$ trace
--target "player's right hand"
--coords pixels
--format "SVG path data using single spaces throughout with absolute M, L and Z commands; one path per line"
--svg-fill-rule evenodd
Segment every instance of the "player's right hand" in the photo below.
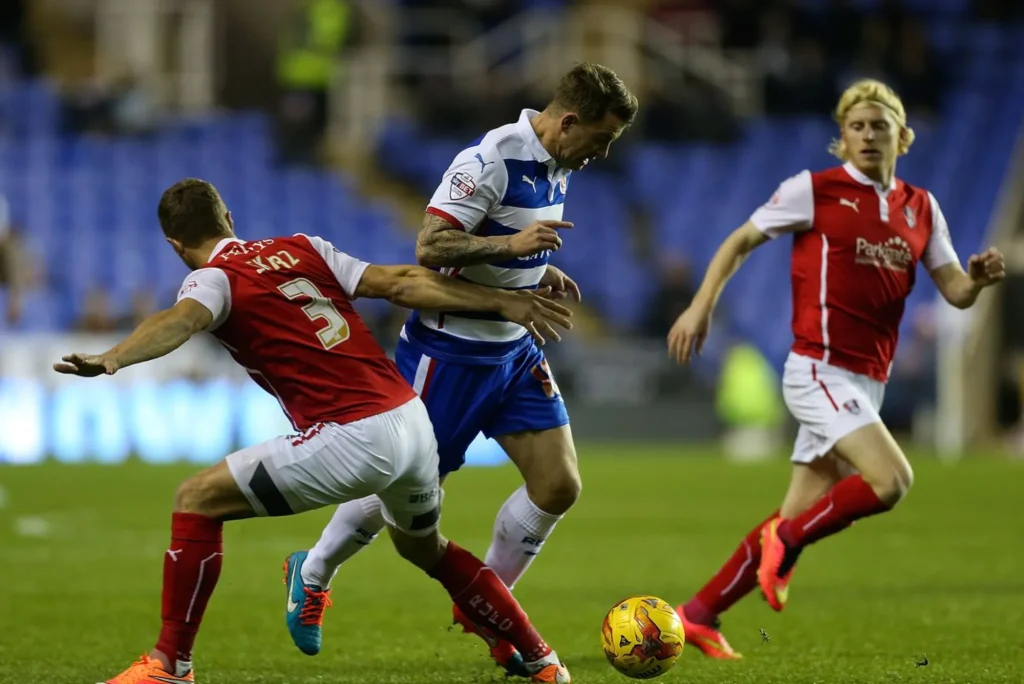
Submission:
M 113 375 L 118 369 L 117 363 L 103 355 L 91 355 L 75 353 L 62 357 L 63 363 L 54 364 L 53 368 L 56 372 L 64 374 L 75 375 L 82 377 L 95 377 L 102 374 Z
M 548 298 L 551 288 L 542 288 L 535 291 L 508 291 L 501 308 L 500 314 L 508 321 L 520 324 L 528 330 L 538 345 L 545 345 L 545 337 L 560 341 L 561 337 L 555 329 L 556 326 L 566 329 L 572 329 L 571 317 L 573 313 L 568 308 Z
M 573 228 L 572 222 L 549 220 L 540 220 L 532 223 L 524 229 L 508 238 L 511 255 L 515 257 L 529 257 L 547 251 L 556 251 L 562 246 L 562 240 L 558 233 L 558 229 Z
M 670 357 L 680 364 L 686 364 L 691 360 L 691 352 L 700 355 L 709 330 L 711 318 L 711 310 L 699 304 L 692 304 L 689 308 L 680 315 L 672 327 L 667 337 Z

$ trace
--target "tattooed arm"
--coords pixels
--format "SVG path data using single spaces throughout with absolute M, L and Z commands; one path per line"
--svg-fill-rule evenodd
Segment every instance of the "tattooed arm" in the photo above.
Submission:
M 508 236 L 486 237 L 474 236 L 461 228 L 434 214 L 427 213 L 424 218 L 421 230 L 417 238 L 416 255 L 419 264 L 428 267 L 461 267 L 504 260 L 511 257 L 511 245 Z
M 416 253 L 418 264 L 428 267 L 462 267 L 503 261 L 512 258 L 527 257 L 549 250 L 556 250 L 563 244 L 556 229 L 573 227 L 571 223 L 562 221 L 536 221 L 523 230 L 509 236 L 481 237 L 472 235 L 461 228 L 434 214 L 427 213 L 417 240 Z

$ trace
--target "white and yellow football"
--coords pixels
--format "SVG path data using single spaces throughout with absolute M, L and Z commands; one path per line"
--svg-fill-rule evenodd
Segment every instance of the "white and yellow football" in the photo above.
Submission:
M 607 614 L 602 625 L 602 643 L 604 652 L 610 664 L 619 672 L 628 677 L 638 679 L 648 679 L 660 676 L 672 668 L 683 651 L 685 640 L 684 628 L 674 609 L 665 601 L 653 596 L 636 596 L 619 601 Z

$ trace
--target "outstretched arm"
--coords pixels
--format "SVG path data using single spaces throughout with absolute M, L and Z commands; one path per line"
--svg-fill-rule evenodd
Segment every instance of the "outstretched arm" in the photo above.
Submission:
M 64 363 L 54 364 L 54 370 L 60 373 L 91 377 L 103 374 L 111 375 L 122 368 L 161 357 L 177 349 L 195 334 L 209 327 L 213 320 L 211 311 L 194 299 L 185 298 L 172 307 L 148 317 L 123 341 L 104 353 L 97 355 L 75 353 L 63 357 Z
M 353 293 L 357 297 L 383 298 L 397 305 L 418 310 L 459 311 L 479 311 L 495 313 L 510 321 L 525 326 L 541 345 L 545 336 L 560 341 L 555 326 L 571 330 L 571 311 L 561 305 L 542 296 L 548 291 L 509 291 L 481 286 L 453 279 L 419 266 L 387 266 L 369 265 L 365 269 Z
M 707 269 L 702 283 L 690 306 L 679 317 L 668 334 L 669 356 L 681 363 L 689 362 L 693 350 L 700 353 L 709 331 L 712 313 L 727 283 L 750 253 L 769 239 L 784 234 L 808 230 L 813 222 L 813 191 L 810 172 L 804 171 L 783 182 L 768 202 L 754 212 L 748 221 L 729 235 L 719 247 Z

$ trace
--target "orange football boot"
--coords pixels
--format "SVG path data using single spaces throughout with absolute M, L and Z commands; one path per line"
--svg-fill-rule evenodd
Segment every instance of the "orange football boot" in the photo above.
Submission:
M 742 659 L 742 655 L 734 650 L 721 632 L 718 620 L 711 626 L 692 622 L 688 620 L 684 612 L 684 606 L 680 605 L 675 609 L 683 624 L 686 643 L 690 644 L 702 652 L 705 656 L 716 659 L 733 660 Z
M 194 684 L 194 674 L 191 670 L 186 676 L 179 677 L 167 672 L 160 661 L 147 655 L 142 655 L 139 660 L 134 663 L 126 670 L 120 674 L 100 684 Z
M 464 633 L 473 634 L 481 638 L 488 646 L 492 659 L 505 670 L 511 676 L 529 677 L 530 675 L 521 656 L 512 644 L 480 628 L 467 617 L 457 606 L 453 604 L 453 623 L 461 626 Z M 549 681 L 562 681 L 553 679 Z
M 787 547 L 778 534 L 778 529 L 783 519 L 775 518 L 767 523 L 762 530 L 761 541 L 761 558 L 758 570 L 758 579 L 761 590 L 767 602 L 772 609 L 778 612 L 782 611 L 788 600 L 789 585 L 793 570 L 792 566 L 783 576 L 779 576 L 779 572 L 783 565 L 787 554 Z
M 567 668 L 561 664 L 550 664 L 531 676 L 529 681 L 534 682 L 552 684 L 568 684 L 572 681 Z

